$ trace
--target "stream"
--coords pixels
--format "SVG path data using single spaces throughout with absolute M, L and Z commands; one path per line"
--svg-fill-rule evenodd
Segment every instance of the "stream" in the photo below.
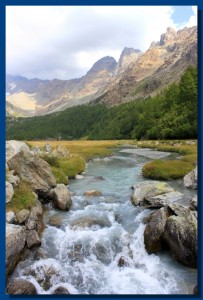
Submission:
M 145 180 L 141 174 L 142 165 L 155 158 L 178 158 L 177 154 L 164 153 L 147 149 L 133 149 L 126 145 L 116 149 L 111 157 L 94 159 L 87 164 L 84 178 L 76 180 L 69 180 L 69 190 L 75 194 L 72 196 L 73 204 L 69 212 L 56 210 L 48 205 L 44 218 L 46 226 L 42 236 L 42 246 L 35 252 L 31 252 L 26 260 L 19 264 L 12 276 L 27 279 L 34 284 L 39 294 L 51 294 L 57 287 L 66 287 L 71 294 L 192 294 L 193 287 L 197 282 L 197 270 L 188 268 L 177 262 L 166 252 L 156 255 L 148 255 L 145 250 L 143 234 L 145 227 L 143 221 L 153 210 L 133 206 L 130 199 L 132 193 L 131 186 L 137 182 Z M 171 186 L 185 195 L 182 203 L 187 204 L 196 192 L 185 188 L 182 180 L 168 182 Z M 83 196 L 84 191 L 97 190 L 102 192 L 102 196 L 92 197 Z

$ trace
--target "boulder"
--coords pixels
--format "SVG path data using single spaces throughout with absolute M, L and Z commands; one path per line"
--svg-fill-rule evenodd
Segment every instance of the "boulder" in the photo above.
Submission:
M 18 280 L 14 280 L 9 283 L 7 289 L 7 293 L 11 295 L 21 294 L 24 295 L 33 295 L 37 294 L 37 292 L 35 286 L 30 282 L 26 280 L 22 279 L 16 279 Z
M 63 219 L 61 215 L 54 215 L 50 217 L 48 223 L 51 227 L 52 226 L 59 228 L 62 226 Z
M 163 237 L 169 246 L 171 251 L 173 255 L 177 260 L 185 265 L 185 266 L 195 268 L 197 267 L 197 252 L 198 247 L 197 232 L 197 219 L 188 209 L 188 213 L 185 217 L 183 216 L 171 216 L 167 219 L 164 231 Z
M 167 207 L 162 207 L 162 208 L 158 210 L 150 215 L 149 222 L 145 228 L 144 235 L 144 239 L 145 249 L 146 249 L 148 253 L 155 253 L 161 251 L 163 248 L 163 240 L 162 238 L 164 230 L 168 217 L 172 215 L 172 214 L 171 210 Z
M 28 218 L 30 213 L 30 211 L 26 209 L 24 209 L 20 210 L 20 211 L 16 213 L 16 218 L 18 223 L 21 224 L 25 222 Z
M 170 192 L 163 194 L 152 197 L 148 196 L 147 195 L 143 203 L 145 207 L 157 208 L 165 206 L 172 202 L 174 202 L 182 199 L 184 195 L 181 193 L 177 191 L 172 191 L 174 192 Z
M 140 205 L 142 206 L 147 205 L 148 207 L 149 203 L 147 199 L 154 197 L 158 195 L 162 195 L 166 193 L 173 192 L 174 192 L 174 189 L 170 187 L 167 183 L 163 182 L 155 181 L 143 181 L 143 182 L 135 184 L 132 188 L 134 189 L 131 199 L 132 203 L 136 206 Z
M 185 187 L 192 189 L 197 189 L 198 184 L 198 180 L 197 167 L 196 168 L 184 176 L 184 179 L 183 177 Z
M 12 211 L 8 211 L 6 214 L 6 222 L 12 224 L 16 223 L 16 216 L 14 212 Z
M 11 200 L 14 194 L 14 190 L 12 184 L 7 181 L 6 182 L 6 203 L 9 203 Z
M 10 160 L 12 157 L 18 153 L 23 150 L 24 151 L 29 152 L 30 150 L 27 144 L 24 143 L 24 142 L 12 140 L 8 140 L 10 141 L 6 141 L 6 161 Z
M 57 288 L 51 293 L 54 294 L 58 294 L 62 295 L 65 294 L 70 294 L 68 290 L 69 289 L 64 288 L 66 287 L 61 287 L 61 286 Z
M 83 196 L 84 195 L 85 196 L 101 196 L 102 194 L 102 192 L 96 190 L 93 190 L 89 191 L 84 192 Z
M 69 209 L 72 204 L 72 202 L 70 194 L 67 187 L 63 184 L 57 184 L 57 186 L 53 189 L 50 191 L 49 196 L 50 197 L 53 199 L 53 202 L 56 208 L 58 208 L 62 210 L 69 210 Z
M 42 219 L 43 209 L 42 205 L 39 200 L 36 200 L 36 204 L 35 206 L 31 208 L 29 217 L 25 223 L 26 229 L 31 230 L 36 229 L 34 230 L 40 231 L 40 230 L 42 226 Z
M 36 193 L 42 197 L 49 192 L 50 188 L 55 187 L 56 185 L 56 181 L 53 175 L 50 167 L 49 164 L 40 158 L 31 154 L 30 152 L 22 151 L 20 152 L 19 152 L 8 161 L 9 168 L 15 170 L 15 171 L 20 178 L 21 179 L 25 181 L 29 182 L 32 188 Z
M 23 226 L 11 224 L 6 224 L 6 272 L 8 275 L 11 274 L 19 260 L 20 260 L 20 256 L 24 248 L 26 239 L 26 234 L 25 227 Z
M 64 146 L 63 145 L 59 145 L 52 151 L 51 156 L 62 158 L 68 158 L 70 157 L 70 153 L 68 149 Z
M 41 245 L 41 241 L 39 236 L 37 232 L 34 230 L 27 230 L 26 233 L 26 240 L 27 246 L 29 249 L 35 247 L 35 246 L 39 246 Z

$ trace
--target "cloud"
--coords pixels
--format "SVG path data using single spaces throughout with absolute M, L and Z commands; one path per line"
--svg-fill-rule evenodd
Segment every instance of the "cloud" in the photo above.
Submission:
M 6 66 L 8 74 L 19 74 L 31 78 L 36 77 L 44 79 L 54 79 L 52 78 L 67 79 L 76 78 L 84 75 L 98 59 L 104 56 L 113 56 L 118 61 L 120 54 L 124 47 L 131 47 L 145 51 L 149 46 L 153 40 L 159 40 L 160 36 L 166 29 L 169 26 L 175 27 L 172 17 L 173 8 L 169 6 L 80 6 L 53 6 L 6 6 Z M 191 19 L 191 23 L 195 20 Z

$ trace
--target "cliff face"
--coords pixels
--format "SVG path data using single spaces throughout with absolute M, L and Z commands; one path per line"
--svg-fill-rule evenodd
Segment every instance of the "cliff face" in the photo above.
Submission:
M 131 101 L 137 98 L 144 98 L 150 95 L 154 95 L 167 85 L 174 81 L 178 80 L 189 64 L 197 65 L 197 27 L 185 28 L 177 32 L 173 28 L 168 28 L 166 33 L 162 34 L 159 42 L 153 42 L 148 50 L 143 53 L 139 50 L 131 48 L 126 48 L 122 51 L 118 64 L 113 57 L 105 57 L 96 62 L 86 75 L 79 79 L 65 80 L 45 80 L 33 79 L 29 80 L 20 76 L 7 76 L 6 81 L 6 85 L 8 108 L 8 114 L 12 115 L 15 108 L 19 117 L 22 111 L 22 116 L 42 115 L 65 109 L 69 107 L 91 102 L 101 102 L 109 105 L 116 105 L 120 103 Z

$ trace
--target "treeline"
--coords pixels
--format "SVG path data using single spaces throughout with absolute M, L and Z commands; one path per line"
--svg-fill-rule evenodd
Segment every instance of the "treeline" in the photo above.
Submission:
M 67 139 L 67 140 L 84 138 L 91 139 L 176 139 L 197 138 L 197 68 L 190 65 L 181 78 L 179 83 L 174 83 L 155 97 L 150 97 L 145 100 L 141 99 L 117 106 L 108 108 L 104 105 L 85 105 L 73 107 L 61 112 L 39 117 L 12 119 L 14 118 L 7 118 L 7 124 L 6 128 L 7 134 L 7 139 L 31 140 L 34 139 Z

